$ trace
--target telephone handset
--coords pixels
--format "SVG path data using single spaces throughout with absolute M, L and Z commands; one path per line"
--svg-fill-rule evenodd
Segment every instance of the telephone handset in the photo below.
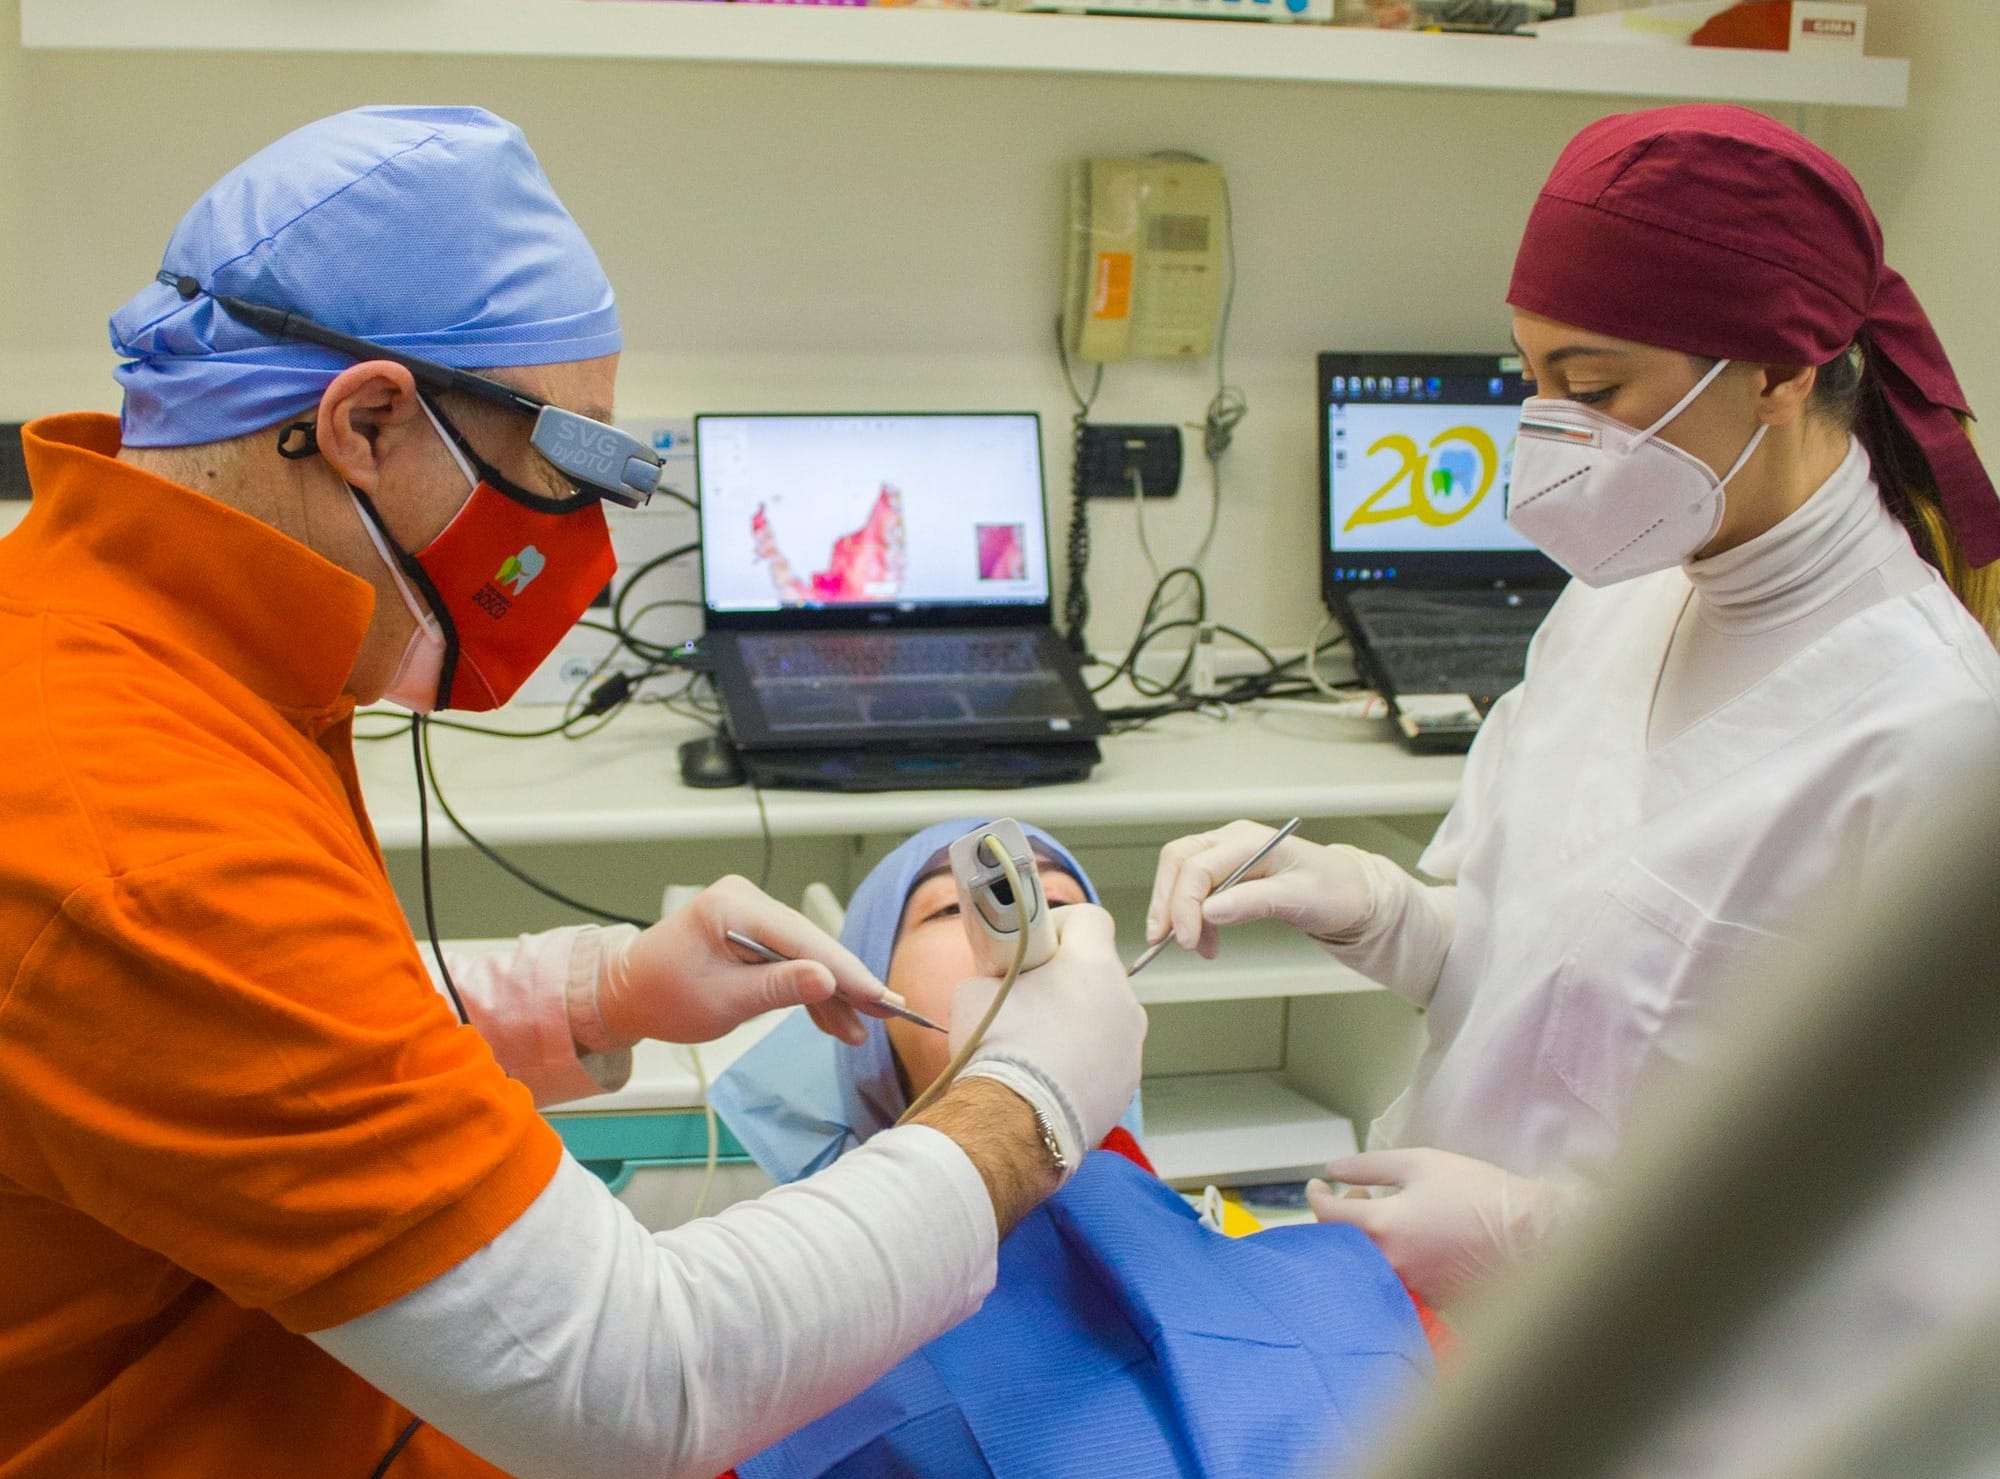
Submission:
M 1102 363 L 1140 356 L 1203 358 L 1212 350 L 1222 299 L 1228 200 L 1220 165 L 1176 158 L 1094 158 L 1075 162 L 1070 179 L 1070 235 L 1064 317 L 1067 348 L 1076 358 Z

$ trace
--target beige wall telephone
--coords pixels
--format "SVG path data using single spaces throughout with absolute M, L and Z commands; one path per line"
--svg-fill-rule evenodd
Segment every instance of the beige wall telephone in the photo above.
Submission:
M 1212 348 L 1222 295 L 1228 201 L 1220 165 L 1161 158 L 1094 158 L 1075 162 L 1070 176 L 1070 234 L 1064 314 L 1066 342 L 1074 357 L 1102 363 L 1140 356 L 1205 357 Z

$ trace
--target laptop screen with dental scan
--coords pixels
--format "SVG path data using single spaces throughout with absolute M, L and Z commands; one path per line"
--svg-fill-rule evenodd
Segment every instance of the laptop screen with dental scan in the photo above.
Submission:
M 737 414 L 698 416 L 696 446 L 705 606 L 713 619 L 788 612 L 851 613 L 859 623 L 949 611 L 955 619 L 977 621 L 980 611 L 1046 617 L 1050 590 L 1039 423 L 1033 413 Z
M 1406 584 L 1500 582 L 1546 583 L 1562 579 L 1559 568 L 1506 523 L 1506 499 L 1521 403 L 1529 394 L 1518 355 L 1404 354 L 1327 354 L 1319 362 L 1324 587 L 1329 600 L 1337 589 L 1383 582 Z

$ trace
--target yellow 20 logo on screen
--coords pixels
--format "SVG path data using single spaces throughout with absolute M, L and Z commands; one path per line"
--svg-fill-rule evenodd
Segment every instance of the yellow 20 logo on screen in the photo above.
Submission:
M 1386 434 L 1369 447 L 1367 457 L 1387 449 L 1402 459 L 1395 473 L 1363 501 L 1343 525 L 1344 532 L 1365 525 L 1415 518 L 1429 527 L 1446 527 L 1463 519 L 1478 507 L 1491 488 L 1499 469 L 1499 455 L 1491 435 L 1470 424 L 1451 427 L 1431 439 L 1427 449 L 1420 449 L 1414 438 L 1398 433 Z M 1409 491 L 1405 502 L 1383 506 L 1383 500 L 1406 481 Z M 1438 454 L 1433 467 L 1430 453 Z

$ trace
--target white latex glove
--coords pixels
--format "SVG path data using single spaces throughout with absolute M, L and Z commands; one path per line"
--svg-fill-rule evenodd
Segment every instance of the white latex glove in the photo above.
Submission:
M 848 950 L 802 915 L 770 898 L 743 877 L 724 877 L 671 915 L 641 932 L 630 928 L 604 930 L 602 959 L 596 982 L 594 1022 L 588 1003 L 580 1014 L 573 1001 L 571 1016 L 578 1043 L 596 1052 L 614 1051 L 646 1037 L 680 1043 L 706 1042 L 767 1011 L 802 1003 L 822 1030 L 853 1044 L 866 1037 L 856 1012 L 882 1000 L 886 988 Z M 746 960 L 746 953 L 724 937 L 733 929 L 793 959 L 780 963 Z
M 1111 915 L 1094 905 L 1072 905 L 1052 910 L 1059 946 L 1048 962 L 1020 977 L 961 1077 L 987 1076 L 1006 1084 L 1049 1118 L 1071 1172 L 1118 1122 L 1138 1088 L 1147 1018 L 1127 980 L 1116 946 Z M 987 1010 L 1000 983 L 982 976 L 958 983 L 952 1001 L 952 1047 L 955 1054 Z
M 1238 820 L 1216 830 L 1178 839 L 1162 849 L 1147 915 L 1147 940 L 1156 942 L 1170 932 L 1181 947 L 1213 959 L 1218 950 L 1217 929 L 1252 920 L 1277 918 L 1321 940 L 1337 940 L 1360 931 L 1374 910 L 1374 895 L 1365 854 L 1349 846 L 1316 844 L 1295 836 L 1288 837 L 1229 890 L 1215 894 L 1216 886 L 1266 842 L 1275 830 L 1259 823 Z
M 1514 1175 L 1490 1163 L 1444 1151 L 1422 1148 L 1366 1152 L 1328 1164 L 1327 1175 L 1356 1187 L 1397 1187 L 1390 1196 L 1342 1196 L 1318 1178 L 1307 1183 L 1307 1198 L 1319 1222 L 1343 1222 L 1359 1227 L 1381 1250 L 1406 1284 L 1434 1307 L 1447 1307 L 1495 1274 L 1507 1270 L 1556 1233 L 1580 1201 L 1582 1193 L 1544 1181 Z

